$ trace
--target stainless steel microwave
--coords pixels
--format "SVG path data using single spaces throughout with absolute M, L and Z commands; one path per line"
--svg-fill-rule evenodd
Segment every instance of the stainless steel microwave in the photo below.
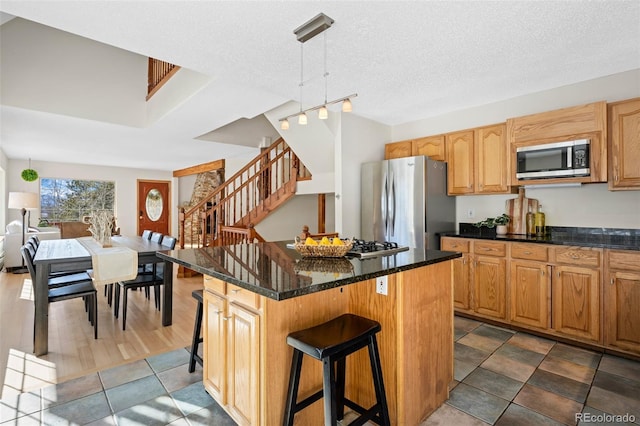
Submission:
M 516 176 L 518 180 L 539 179 L 565 177 L 590 176 L 590 139 L 581 139 L 578 140 L 559 142 L 516 148 L 517 164 Z

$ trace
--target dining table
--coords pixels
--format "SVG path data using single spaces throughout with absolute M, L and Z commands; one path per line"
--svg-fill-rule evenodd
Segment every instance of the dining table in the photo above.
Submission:
M 40 243 L 34 258 L 34 263 L 36 275 L 34 286 L 34 303 L 35 307 L 34 322 L 34 355 L 39 356 L 48 354 L 48 322 L 49 318 L 48 287 L 48 279 L 51 273 L 67 271 L 79 271 L 92 269 L 92 255 L 79 239 L 60 239 L 58 240 L 45 240 Z M 173 271 L 173 265 L 171 261 L 159 259 L 155 254 L 160 251 L 166 251 L 167 247 L 139 236 L 112 236 L 111 241 L 111 247 L 125 247 L 137 252 L 138 264 L 164 263 L 164 271 Z M 163 273 L 162 309 L 162 326 L 168 326 L 172 324 L 172 297 L 173 273 Z

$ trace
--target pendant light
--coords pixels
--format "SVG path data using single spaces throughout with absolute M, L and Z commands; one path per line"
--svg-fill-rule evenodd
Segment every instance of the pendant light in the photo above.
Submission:
M 327 101 L 328 84 L 327 59 L 327 47 L 326 32 L 324 35 L 324 71 L 323 75 L 325 87 L 324 103 L 302 111 L 302 91 L 304 84 L 304 71 L 303 67 L 304 63 L 303 46 L 306 41 L 312 38 L 330 28 L 335 21 L 331 18 L 321 13 L 316 16 L 301 26 L 295 29 L 294 33 L 301 44 L 301 70 L 299 88 L 300 86 L 300 111 L 296 113 L 279 119 L 281 130 L 288 130 L 290 126 L 289 118 L 297 117 L 299 126 L 308 124 L 308 117 L 307 113 L 311 111 L 318 111 L 318 119 L 323 120 L 328 119 L 328 106 L 337 103 L 342 102 L 342 112 L 352 112 L 352 104 L 351 99 L 357 97 L 356 93 L 340 98 L 331 101 Z

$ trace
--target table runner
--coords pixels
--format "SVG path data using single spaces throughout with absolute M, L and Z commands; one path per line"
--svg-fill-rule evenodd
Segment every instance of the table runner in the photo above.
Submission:
M 137 276 L 138 268 L 138 252 L 127 247 L 116 246 L 104 248 L 94 239 L 90 237 L 83 237 L 76 240 L 84 246 L 91 255 L 92 259 L 92 277 L 96 285 L 108 284 L 123 281 L 132 280 Z

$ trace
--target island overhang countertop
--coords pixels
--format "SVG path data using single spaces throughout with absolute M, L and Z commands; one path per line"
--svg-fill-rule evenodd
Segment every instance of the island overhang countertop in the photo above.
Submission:
M 461 257 L 460 253 L 431 250 L 422 250 L 412 249 L 392 255 L 365 259 L 353 258 L 317 258 L 303 257 L 294 249 L 286 247 L 289 241 L 263 242 L 225 246 L 174 250 L 157 253 L 158 257 L 186 267 L 195 271 L 218 278 L 274 300 L 283 300 L 337 287 L 355 283 L 385 275 L 421 267 Z

